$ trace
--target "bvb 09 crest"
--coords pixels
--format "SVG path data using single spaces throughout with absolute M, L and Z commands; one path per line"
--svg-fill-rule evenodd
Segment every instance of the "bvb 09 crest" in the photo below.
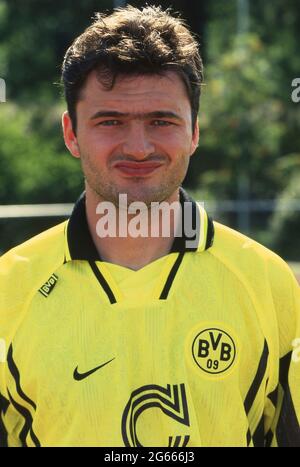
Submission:
M 231 336 L 223 330 L 218 328 L 207 328 L 198 333 L 194 339 L 192 345 L 192 352 L 194 360 L 200 369 L 209 374 L 220 374 L 226 372 L 233 364 L 236 358 L 236 346 Z

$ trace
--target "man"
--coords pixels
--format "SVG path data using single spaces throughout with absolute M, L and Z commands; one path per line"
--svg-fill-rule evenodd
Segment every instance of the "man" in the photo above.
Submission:
M 245 236 L 211 220 L 202 207 L 189 198 L 180 187 L 199 138 L 197 118 L 202 70 L 196 42 L 182 22 L 159 8 L 147 7 L 142 10 L 127 6 L 106 17 L 100 16 L 72 45 L 66 53 L 62 73 L 68 110 L 62 117 L 66 145 L 73 156 L 80 159 L 85 179 L 85 191 L 76 204 L 70 219 L 15 248 L 2 257 L 0 262 L 2 362 L 0 366 L 1 416 L 2 445 L 23 446 L 300 446 L 299 288 L 287 265 L 273 253 Z M 147 234 L 135 235 L 145 220 L 148 224 Z M 141 207 L 137 223 L 134 213 L 137 201 Z M 162 234 L 167 219 L 170 235 Z M 181 209 L 168 212 L 173 204 Z

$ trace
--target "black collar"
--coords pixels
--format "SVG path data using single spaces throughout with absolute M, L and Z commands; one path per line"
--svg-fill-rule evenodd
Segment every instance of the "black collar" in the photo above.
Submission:
M 70 216 L 67 227 L 67 234 L 68 254 L 66 254 L 66 261 L 71 260 L 78 260 L 101 261 L 101 258 L 92 239 L 87 222 L 85 202 L 85 193 L 84 191 L 77 201 Z M 170 253 L 179 252 L 197 251 L 198 247 L 188 248 L 185 243 L 194 239 L 186 237 L 185 232 L 184 231 L 181 237 L 175 237 L 173 243 Z M 193 229 L 196 225 L 196 216 L 200 216 L 198 204 L 180 187 L 180 202 L 182 206 L 182 216 L 184 216 L 183 202 L 192 202 L 192 219 Z M 203 250 L 207 249 L 213 244 L 214 228 L 212 220 L 207 215 L 207 227 L 204 233 L 205 237 Z M 184 225 L 184 221 L 182 217 L 182 225 Z

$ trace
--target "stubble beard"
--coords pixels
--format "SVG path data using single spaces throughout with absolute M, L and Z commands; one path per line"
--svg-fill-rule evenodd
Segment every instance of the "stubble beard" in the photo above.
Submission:
M 127 205 L 136 201 L 143 202 L 149 209 L 152 202 L 161 202 L 169 199 L 181 185 L 185 177 L 189 163 L 184 164 L 181 160 L 172 168 L 172 172 L 165 176 L 163 182 L 159 184 L 148 186 L 143 178 L 137 177 L 133 177 L 128 180 L 128 186 L 130 182 L 130 187 L 122 187 L 110 182 L 104 177 L 99 174 L 95 167 L 90 163 L 89 159 L 83 156 L 81 160 L 82 169 L 84 174 L 85 183 L 94 194 L 98 198 L 99 202 L 104 201 L 110 202 L 117 208 L 119 208 L 119 195 L 127 194 Z

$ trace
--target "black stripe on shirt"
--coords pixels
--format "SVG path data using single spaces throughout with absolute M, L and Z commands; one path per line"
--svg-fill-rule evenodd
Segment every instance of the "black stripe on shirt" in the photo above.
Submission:
M 0 392 L 0 447 L 8 447 L 8 434 L 4 424 L 3 417 L 5 414 L 7 410 L 10 403 L 9 402 Z
M 214 226 L 213 222 L 209 216 L 207 214 L 207 223 L 208 221 L 207 227 L 207 231 L 206 235 L 208 236 L 206 238 L 205 251 L 213 245 L 214 237 Z
M 29 431 L 30 432 L 32 440 L 35 446 L 40 446 L 40 443 L 32 428 L 33 419 L 30 411 L 14 400 L 8 389 L 7 390 L 10 401 L 16 410 L 22 415 L 25 420 L 25 422 L 19 436 L 22 446 L 27 446 L 26 441 L 27 436 Z M 16 389 L 18 394 L 21 399 L 26 402 L 36 411 L 36 405 L 24 392 L 21 387 L 20 380 L 20 373 L 15 362 L 13 358 L 13 348 L 11 343 L 8 351 L 7 358 L 8 367 L 16 385 Z
M 176 436 L 173 442 L 173 436 L 170 436 L 169 439 L 168 447 L 187 447 L 188 442 L 190 437 L 189 435 L 185 435 L 182 440 L 182 436 Z
M 35 411 L 36 409 L 36 405 L 23 391 L 21 387 L 20 380 L 20 374 L 18 369 L 14 361 L 13 356 L 13 351 L 12 344 L 11 344 L 8 351 L 7 358 L 8 367 L 15 381 L 17 392 L 21 399 L 22 399 L 32 406 Z
M 248 392 L 244 402 L 244 406 L 247 415 L 249 413 L 257 394 L 259 390 L 264 377 L 267 365 L 268 357 L 269 352 L 268 347 L 266 340 L 265 339 L 263 351 L 260 359 L 256 374 Z
M 167 299 L 170 289 L 174 281 L 177 272 L 180 266 L 183 259 L 185 252 L 180 252 L 175 262 L 172 267 L 165 284 L 163 289 L 159 298 L 163 300 Z
M 246 436 L 247 447 L 249 447 L 251 443 L 252 439 L 250 429 L 248 428 Z
M 279 417 L 276 430 L 276 434 L 277 442 L 279 447 L 300 447 L 300 429 L 291 394 L 288 381 L 288 375 L 292 352 L 289 353 L 280 359 L 279 376 L 279 380 L 284 392 L 283 400 Z
M 0 412 L 4 414 L 5 415 L 9 405 L 9 401 L 0 393 Z
M 270 429 L 266 435 L 265 438 L 265 447 L 271 447 L 272 442 L 273 440 L 274 434 L 272 430 Z
M 268 398 L 272 403 L 274 407 L 275 412 L 276 410 L 278 399 L 278 395 L 279 387 L 277 384 L 277 387 L 272 392 L 268 394 Z M 266 433 L 265 438 L 265 447 L 271 447 L 272 442 L 273 440 L 274 434 L 271 428 L 270 428 L 268 432 Z
M 276 408 L 277 404 L 278 396 L 278 385 L 273 392 L 269 394 L 268 393 L 268 397 L 271 401 L 274 407 Z
M 107 296 L 111 304 L 112 304 L 116 303 L 116 299 L 109 285 L 100 271 L 97 267 L 94 261 L 89 261 L 90 266 L 95 275 L 97 279 Z
M 256 428 L 252 438 L 254 447 L 264 447 L 265 440 L 264 431 L 264 416 L 262 416 Z
M 8 434 L 6 429 L 2 418 L 2 414 L 0 414 L 0 447 L 8 447 Z
M 29 411 L 29 410 L 24 407 L 15 401 L 11 395 L 8 389 L 7 389 L 10 400 L 10 401 L 13 406 L 23 417 L 25 421 L 22 429 L 19 435 L 20 440 L 22 444 L 22 447 L 27 447 L 27 438 L 29 431 L 33 442 L 36 447 L 40 447 L 40 443 L 32 428 L 33 421 L 32 416 Z
M 182 447 L 187 447 L 187 445 L 189 441 L 190 437 L 189 435 L 185 435 L 183 440 Z

